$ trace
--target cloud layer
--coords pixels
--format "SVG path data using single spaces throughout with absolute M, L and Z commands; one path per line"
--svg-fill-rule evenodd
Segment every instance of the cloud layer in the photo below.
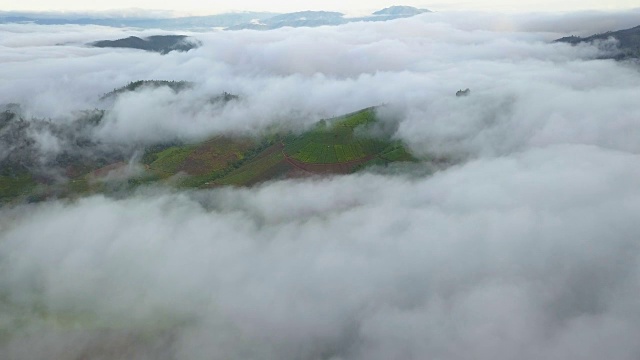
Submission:
M 561 21 L 562 28 L 548 26 L 546 32 L 538 32 L 557 18 L 546 16 L 513 16 L 478 14 L 429 14 L 409 19 L 374 24 L 362 23 L 315 29 L 284 29 L 267 32 L 238 31 L 195 34 L 205 44 L 202 48 L 185 53 L 172 53 L 166 56 L 138 51 L 88 48 L 83 44 L 100 39 L 113 39 L 130 35 L 145 36 L 156 32 L 139 32 L 101 27 L 2 25 L 1 30 L 8 35 L 2 41 L 2 77 L 7 80 L 0 85 L 0 97 L 3 101 L 21 103 L 29 115 L 63 121 L 76 111 L 107 106 L 97 101 L 101 95 L 130 81 L 145 79 L 189 80 L 199 84 L 194 90 L 175 98 L 167 91 L 143 92 L 125 95 L 114 104 L 100 137 L 107 140 L 128 142 L 132 140 L 151 142 L 171 136 L 195 139 L 223 132 L 255 132 L 283 122 L 289 126 L 307 126 L 321 118 L 338 115 L 373 105 L 398 104 L 407 112 L 423 109 L 417 116 L 425 116 L 433 124 L 451 116 L 475 123 L 484 121 L 474 105 L 451 104 L 456 89 L 469 87 L 496 111 L 534 106 L 539 121 L 544 122 L 556 111 L 556 105 L 543 95 L 550 91 L 579 102 L 585 92 L 612 87 L 624 94 L 637 83 L 637 73 L 613 62 L 586 63 L 581 59 L 598 57 L 598 49 L 590 47 L 571 47 L 565 44 L 550 45 L 548 41 L 567 34 L 602 31 L 603 25 L 616 19 L 623 23 L 640 22 L 640 12 L 566 15 Z M 223 91 L 242 94 L 244 102 L 223 109 L 206 105 L 206 100 Z M 628 104 L 614 103 L 596 107 L 605 111 Z M 625 99 L 608 99 L 593 93 L 601 101 L 623 102 Z
M 548 43 L 568 32 L 587 32 L 603 23 L 574 21 L 574 28 L 537 29 L 551 18 L 538 15 L 511 18 L 506 27 L 503 15 L 467 14 L 465 21 L 448 14 L 388 22 L 313 29 L 283 29 L 267 32 L 240 31 L 196 34 L 204 46 L 187 53 L 154 54 L 125 50 L 92 49 L 80 45 L 93 40 L 151 33 L 93 27 L 46 27 L 23 25 L 1 25 L 0 56 L 0 102 L 21 102 L 26 114 L 62 122 L 72 120 L 74 111 L 102 106 L 98 96 L 135 79 L 187 80 L 197 82 L 194 88 L 177 94 L 167 89 L 148 89 L 123 95 L 110 105 L 103 125 L 93 136 L 106 143 L 154 142 L 178 136 L 189 141 L 227 132 L 256 133 L 277 125 L 300 129 L 319 119 L 382 103 L 381 118 L 397 124 L 395 137 L 406 142 L 417 155 L 449 158 L 452 166 L 435 172 L 426 163 L 388 171 L 317 179 L 278 181 L 254 188 L 183 192 L 149 188 L 118 199 L 95 196 L 75 201 L 56 201 L 0 209 L 0 351 L 11 359 L 60 358 L 213 359 L 568 359 L 637 359 L 639 355 L 640 313 L 636 304 L 640 281 L 639 245 L 640 179 L 640 106 L 634 97 L 640 78 L 636 64 L 594 59 L 601 53 L 595 47 Z M 223 107 L 206 101 L 224 90 L 243 96 Z M 457 99 L 456 90 L 470 87 L 471 96 Z M 629 22 L 634 13 L 616 14 Z
M 225 189 L 196 194 L 140 194 L 120 201 L 95 196 L 72 204 L 60 202 L 3 211 L 1 287 L 10 303 L 20 308 L 4 316 L 30 319 L 26 328 L 57 335 L 64 348 L 91 353 L 97 349 L 75 338 L 73 329 L 84 329 L 98 338 L 100 326 L 124 327 L 128 331 L 172 333 L 162 352 L 170 359 L 243 358 L 251 354 L 258 358 L 417 359 L 427 356 L 448 359 L 587 358 L 631 359 L 638 356 L 639 315 L 635 300 L 640 276 L 637 213 L 640 209 L 638 156 L 581 145 L 564 145 L 532 150 L 507 158 L 477 160 L 427 177 L 362 175 L 303 182 L 280 182 L 245 190 Z M 35 350 L 25 348 L 23 335 L 16 335 L 6 351 L 19 359 Z M 138 356 L 148 353 L 150 345 L 142 341 L 127 350 Z M 32 312 L 44 304 L 47 316 Z

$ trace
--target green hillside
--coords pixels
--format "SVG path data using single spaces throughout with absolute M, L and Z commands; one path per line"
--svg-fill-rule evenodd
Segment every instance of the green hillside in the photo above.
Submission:
M 368 108 L 357 112 L 334 119 L 325 120 L 318 123 L 315 128 L 296 137 L 287 137 L 283 143 L 284 153 L 287 160 L 294 165 L 306 171 L 322 173 L 348 173 L 363 168 L 365 164 L 384 164 L 396 161 L 411 161 L 416 160 L 397 142 L 391 141 L 388 136 L 374 135 L 366 130 L 377 124 L 375 108 Z
M 121 94 L 137 90 L 145 87 L 150 88 L 154 88 L 167 87 L 177 92 L 193 87 L 193 83 L 185 81 L 178 81 L 156 80 L 140 80 L 131 82 L 124 86 L 114 90 L 105 94 L 101 98 L 102 100 L 114 97 Z
M 286 139 L 284 151 L 292 158 L 306 163 L 319 164 L 329 164 L 342 163 L 363 160 L 382 152 L 389 143 L 379 139 L 359 137 L 354 134 L 354 129 L 375 122 L 375 114 L 374 109 L 366 109 L 345 117 L 321 122 L 312 130 L 294 138 Z
M 18 174 L 4 175 L 0 175 L 0 203 L 14 199 L 23 196 L 29 195 L 35 188 L 37 184 L 30 174 L 22 172 Z
M 154 178 L 160 180 L 170 179 L 180 187 L 207 187 L 227 185 L 240 186 L 248 186 L 272 179 L 310 174 L 348 173 L 360 170 L 371 165 L 385 165 L 392 162 L 403 161 L 416 161 L 414 157 L 409 154 L 401 143 L 380 137 L 367 136 L 366 128 L 378 122 L 375 113 L 375 108 L 368 108 L 357 112 L 336 118 L 321 121 L 311 130 L 298 135 L 273 134 L 263 138 L 241 138 L 217 137 L 198 144 L 179 145 L 163 148 L 148 150 L 143 161 Z
M 92 165 L 84 163 L 80 166 L 67 163 L 67 169 L 75 169 L 68 182 L 60 184 L 40 183 L 29 172 L 0 177 L 0 202 L 14 201 L 19 198 L 35 201 L 52 197 L 74 197 L 94 193 L 105 193 L 130 190 L 140 186 L 154 183 L 183 188 L 208 188 L 220 186 L 250 186 L 266 181 L 294 177 L 301 177 L 320 174 L 344 174 L 359 171 L 371 165 L 384 165 L 394 162 L 416 160 L 400 142 L 391 140 L 388 136 L 373 135 L 372 128 L 379 124 L 374 107 L 339 117 L 320 121 L 313 129 L 297 135 L 277 133 L 259 138 L 218 136 L 199 143 L 187 144 L 158 144 L 147 148 L 138 164 L 127 163 L 126 159 L 114 159 L 111 163 L 97 162 Z

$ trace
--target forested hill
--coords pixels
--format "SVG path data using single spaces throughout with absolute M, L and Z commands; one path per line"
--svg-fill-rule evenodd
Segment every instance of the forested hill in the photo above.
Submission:
M 600 42 L 606 41 L 612 38 L 617 41 L 617 47 L 612 49 L 610 57 L 620 60 L 632 58 L 640 58 L 640 26 L 636 26 L 636 27 L 628 29 L 616 31 L 612 31 L 587 37 L 583 37 L 573 36 L 565 37 L 555 40 L 555 42 L 561 42 L 573 44 L 586 43 L 596 44 Z
M 376 108 L 368 108 L 342 117 L 320 121 L 312 130 L 299 134 L 276 132 L 257 137 L 227 136 L 214 136 L 202 142 L 186 143 L 179 140 L 147 145 L 142 148 L 135 146 L 117 148 L 96 140 L 92 136 L 93 131 L 101 125 L 105 112 L 100 110 L 89 112 L 71 123 L 59 125 L 47 120 L 25 119 L 18 112 L 6 110 L 0 114 L 0 147 L 9 151 L 0 155 L 0 202 L 37 201 L 52 198 L 81 196 L 87 194 L 129 191 L 143 184 L 155 184 L 188 188 L 204 188 L 220 186 L 249 186 L 271 180 L 294 177 L 352 173 L 374 165 L 385 166 L 391 163 L 416 161 L 400 141 L 392 140 L 393 129 L 385 132 L 376 114 Z M 43 152 L 33 134 L 44 133 L 57 139 L 61 151 L 54 155 Z M 225 93 L 217 98 L 230 102 L 238 97 Z
M 185 81 L 178 81 L 156 80 L 138 80 L 130 83 L 122 87 L 115 89 L 112 91 L 103 95 L 101 98 L 102 100 L 113 97 L 126 92 L 135 91 L 141 88 L 145 87 L 156 88 L 163 87 L 167 87 L 171 89 L 176 92 L 180 92 L 181 91 L 192 87 L 193 83 Z
M 91 46 L 102 48 L 129 48 L 161 53 L 162 54 L 166 54 L 172 51 L 188 51 L 196 48 L 200 46 L 200 43 L 196 40 L 184 35 L 157 35 L 145 38 L 141 38 L 134 36 L 116 40 L 103 40 L 91 43 Z

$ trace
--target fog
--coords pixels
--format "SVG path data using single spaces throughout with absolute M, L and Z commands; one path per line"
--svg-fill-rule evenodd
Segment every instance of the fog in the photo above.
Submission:
M 640 223 L 636 220 L 640 209 L 640 103 L 635 98 L 640 80 L 637 63 L 598 59 L 607 48 L 550 43 L 554 39 L 571 34 L 599 33 L 612 18 L 630 26 L 640 25 L 640 13 L 620 13 L 569 13 L 559 16 L 464 13 L 431 14 L 382 23 L 359 23 L 330 27 L 188 34 L 203 42 L 199 49 L 165 55 L 122 49 L 97 49 L 83 45 L 96 40 L 157 34 L 162 32 L 71 26 L 0 25 L 0 103 L 19 103 L 24 116 L 66 123 L 84 109 L 105 108 L 105 119 L 91 136 L 105 144 L 152 143 L 178 137 L 188 142 L 228 133 L 257 134 L 276 126 L 299 131 L 318 120 L 378 104 L 381 121 L 394 122 L 395 138 L 403 141 L 416 156 L 448 158 L 448 166 L 436 170 L 427 162 L 382 173 L 373 171 L 341 176 L 275 181 L 254 187 L 188 191 L 149 186 L 116 198 L 101 195 L 0 208 L 0 352 L 8 359 L 547 359 L 637 359 L 640 355 L 640 309 L 636 304 L 640 286 Z M 112 104 L 98 100 L 102 94 L 139 79 L 183 80 L 195 82 L 193 88 L 176 93 L 166 88 L 146 88 L 118 96 Z M 222 105 L 207 100 L 226 90 L 241 98 Z M 59 151 L 49 137 L 33 134 L 45 153 Z M 470 88 L 471 96 L 457 98 L 456 90 Z

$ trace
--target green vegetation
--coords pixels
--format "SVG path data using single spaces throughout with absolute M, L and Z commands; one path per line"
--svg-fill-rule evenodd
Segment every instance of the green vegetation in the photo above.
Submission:
M 401 142 L 397 141 L 389 144 L 389 146 L 382 151 L 379 155 L 373 158 L 366 162 L 360 164 L 354 168 L 354 172 L 359 171 L 365 168 L 372 166 L 386 166 L 391 163 L 398 162 L 414 162 L 418 160 L 408 152 Z
M 401 142 L 397 141 L 390 144 L 379 156 L 379 158 L 389 163 L 392 162 L 411 162 L 416 161 L 416 158 L 408 152 Z
M 155 88 L 164 87 L 168 87 L 174 91 L 177 92 L 193 87 L 193 83 L 185 81 L 177 81 L 155 80 L 138 80 L 140 81 L 130 82 L 125 86 L 115 89 L 112 91 L 103 95 L 100 99 L 105 99 L 127 92 L 134 91 L 140 88 L 145 87 Z
M 116 40 L 108 40 L 98 41 L 91 44 L 90 45 L 101 48 L 129 48 L 157 52 L 164 55 L 172 51 L 187 51 L 201 46 L 200 42 L 183 35 L 156 35 L 145 38 L 141 38 L 133 36 Z
M 203 142 L 192 144 L 168 143 L 147 147 L 141 160 L 142 172 L 126 178 L 126 163 L 121 159 L 106 163 L 102 160 L 89 164 L 77 164 L 71 159 L 66 169 L 72 169 L 71 180 L 62 185 L 39 185 L 29 173 L 6 173 L 0 177 L 0 203 L 21 197 L 34 201 L 39 201 L 51 196 L 62 197 L 72 197 L 94 193 L 106 193 L 126 191 L 147 184 L 159 183 L 184 188 L 205 188 L 219 186 L 250 186 L 261 182 L 293 175 L 343 173 L 350 173 L 374 165 L 385 165 L 395 162 L 416 160 L 399 141 L 393 141 L 383 135 L 373 135 L 381 131 L 372 131 L 384 125 L 377 121 L 374 108 L 368 108 L 345 116 L 321 121 L 311 130 L 296 136 L 283 134 L 275 132 L 262 138 L 216 137 Z M 116 176 L 106 176 L 109 174 L 123 174 Z
M 272 151 L 266 151 L 258 157 L 248 162 L 242 166 L 230 172 L 225 176 L 216 181 L 213 185 L 224 185 L 247 186 L 263 181 L 271 179 L 288 171 L 289 167 L 284 161 L 284 155 L 277 147 L 270 150 Z
M 174 328 L 186 325 L 192 321 L 190 317 L 171 314 L 161 310 L 157 310 L 143 318 L 139 318 L 132 322 L 130 318 L 124 316 L 112 315 L 105 316 L 94 312 L 82 310 L 54 308 L 47 307 L 41 298 L 30 302 L 19 302 L 14 300 L 4 291 L 0 296 L 0 308 L 5 316 L 0 323 L 0 343 L 9 340 L 12 335 L 28 333 L 34 326 L 57 331 L 102 332 L 106 329 L 112 330 L 127 330 L 127 336 L 135 336 L 137 341 L 145 341 Z
M 151 170 L 170 175 L 177 173 L 179 168 L 185 160 L 194 150 L 194 146 L 174 146 L 155 154 L 155 159 L 149 166 Z
M 365 128 L 376 121 L 374 108 L 369 108 L 345 116 L 321 122 L 312 130 L 294 138 L 288 138 L 285 142 L 285 151 L 291 158 L 305 163 L 318 164 L 325 164 L 346 163 L 365 160 L 382 152 L 388 145 L 388 141 L 371 137 L 358 136 L 356 129 Z
M 366 135 L 368 127 L 377 124 L 374 108 L 368 108 L 342 117 L 320 121 L 313 129 L 298 136 L 289 135 L 285 136 L 274 134 L 261 140 L 218 137 L 199 144 L 164 146 L 148 149 L 143 158 L 143 163 L 147 164 L 149 170 L 161 179 L 181 173 L 186 176 L 177 180 L 177 186 L 188 188 L 207 187 L 225 185 L 247 186 L 276 177 L 283 176 L 292 171 L 327 173 L 335 172 L 344 173 L 359 170 L 370 165 L 382 165 L 398 161 L 415 161 L 400 142 Z M 146 183 L 137 179 L 136 183 Z
M 0 176 L 0 203 L 10 199 L 29 195 L 37 185 L 37 183 L 29 173 L 23 173 L 13 176 Z

